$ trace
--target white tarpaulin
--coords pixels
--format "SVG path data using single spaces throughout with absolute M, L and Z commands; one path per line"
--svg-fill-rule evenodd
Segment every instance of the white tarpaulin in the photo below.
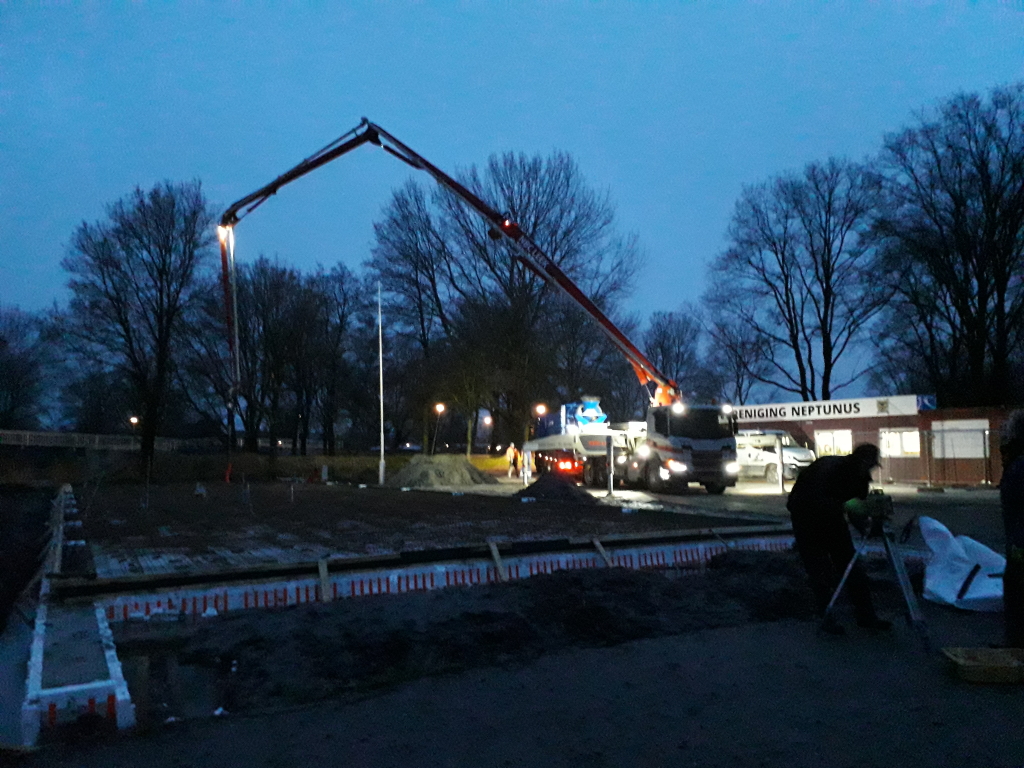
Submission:
M 966 536 L 955 536 L 941 523 L 933 518 L 922 516 L 919 520 L 920 529 L 925 542 L 932 554 L 925 568 L 924 598 L 936 602 L 974 611 L 995 612 L 1002 610 L 1003 579 L 989 574 L 1002 574 L 1006 564 L 1005 558 L 986 546 Z

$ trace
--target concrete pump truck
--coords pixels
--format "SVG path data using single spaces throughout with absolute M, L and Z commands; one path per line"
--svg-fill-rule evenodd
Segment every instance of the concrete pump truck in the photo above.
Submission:
M 235 228 L 242 218 L 278 192 L 280 188 L 364 144 L 372 144 L 418 170 L 424 171 L 487 222 L 491 239 L 507 242 L 514 257 L 533 273 L 565 294 L 597 322 L 600 328 L 626 358 L 650 400 L 646 422 L 632 422 L 624 428 L 613 428 L 600 420 L 586 433 L 552 435 L 547 444 L 526 445 L 527 449 L 573 457 L 543 464 L 551 469 L 575 469 L 587 461 L 591 465 L 584 478 L 596 483 L 608 475 L 596 446 L 604 446 L 608 434 L 618 452 L 614 473 L 630 484 L 658 491 L 693 482 L 702 484 L 709 493 L 718 493 L 735 484 L 739 471 L 735 443 L 736 421 L 730 405 L 691 405 L 684 402 L 676 382 L 663 375 L 625 335 L 561 269 L 509 216 L 499 213 L 478 196 L 377 125 L 364 118 L 358 126 L 259 189 L 232 204 L 223 215 L 218 229 L 233 381 L 228 404 L 230 423 L 239 386 L 238 331 L 235 285 Z

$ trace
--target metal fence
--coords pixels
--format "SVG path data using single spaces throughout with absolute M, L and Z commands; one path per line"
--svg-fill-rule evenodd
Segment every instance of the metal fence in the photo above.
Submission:
M 120 451 L 136 451 L 140 449 L 140 439 L 133 435 L 103 435 L 67 432 L 56 432 L 0 430 L 0 446 L 42 447 L 63 448 L 85 448 Z M 155 450 L 170 452 L 186 449 L 197 441 L 156 437 Z

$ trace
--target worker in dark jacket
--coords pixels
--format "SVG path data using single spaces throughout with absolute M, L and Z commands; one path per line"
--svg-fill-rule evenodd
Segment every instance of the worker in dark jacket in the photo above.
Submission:
M 878 465 L 878 448 L 870 444 L 861 444 L 849 456 L 826 456 L 818 459 L 801 472 L 789 496 L 787 507 L 790 512 L 796 546 L 809 578 L 819 613 L 823 615 L 840 580 L 855 551 L 844 511 L 844 503 L 852 499 L 865 499 L 868 495 L 872 469 Z M 851 572 L 845 588 L 853 604 L 858 625 L 872 629 L 889 629 L 892 623 L 878 619 L 873 606 L 867 577 L 858 561 Z M 821 628 L 833 634 L 844 634 L 844 628 L 831 615 Z
M 1002 430 L 1000 444 L 1003 468 L 1000 490 L 1002 513 L 1005 528 L 1007 561 L 1003 579 L 1003 594 L 1006 646 L 1024 649 L 1024 410 L 1018 410 L 1011 413 Z

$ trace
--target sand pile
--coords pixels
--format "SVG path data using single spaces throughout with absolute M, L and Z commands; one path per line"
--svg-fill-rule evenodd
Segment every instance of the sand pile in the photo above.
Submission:
M 461 486 L 485 484 L 497 484 L 497 480 L 481 471 L 460 455 L 443 455 L 431 456 L 417 455 L 404 467 L 385 482 L 388 487 L 430 487 Z
M 597 501 L 593 496 L 568 477 L 555 473 L 543 474 L 533 483 L 515 494 L 515 499 L 534 498 L 540 501 L 556 501 L 569 502 L 577 504 L 596 505 Z

